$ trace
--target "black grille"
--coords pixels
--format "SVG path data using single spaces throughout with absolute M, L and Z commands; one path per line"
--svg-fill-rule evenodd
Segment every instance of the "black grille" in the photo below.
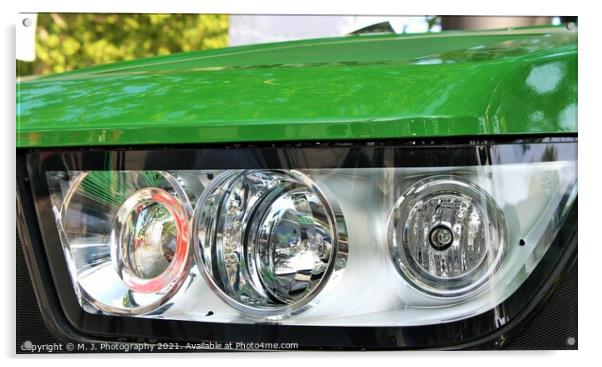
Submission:
M 527 323 L 524 329 L 515 340 L 511 341 L 507 348 L 517 350 L 553 350 L 578 349 L 578 267 L 576 261 L 559 284 L 557 288 L 545 306 L 530 323 Z
M 36 300 L 31 281 L 28 271 L 18 233 L 16 236 L 16 344 L 17 352 L 21 352 L 21 346 L 28 341 L 36 345 L 59 343 L 60 341 L 50 333 L 44 322 Z

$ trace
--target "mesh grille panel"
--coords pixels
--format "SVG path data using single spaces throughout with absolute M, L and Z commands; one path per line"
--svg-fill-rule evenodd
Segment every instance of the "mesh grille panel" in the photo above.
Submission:
M 524 329 L 515 340 L 511 340 L 507 349 L 524 350 L 553 350 L 578 349 L 578 267 L 576 261 L 560 283 L 548 302 L 540 312 L 531 322 L 526 325 Z M 572 341 L 574 344 L 570 345 Z
M 16 236 L 16 349 L 17 353 L 22 352 L 21 346 L 28 341 L 34 344 L 46 344 L 59 343 L 60 341 L 51 334 L 44 322 L 37 303 L 28 271 L 18 233 Z

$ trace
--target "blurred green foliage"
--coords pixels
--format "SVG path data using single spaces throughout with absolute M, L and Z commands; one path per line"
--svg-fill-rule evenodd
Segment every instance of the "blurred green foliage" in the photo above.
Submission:
M 164 14 L 67 14 L 47 13 L 38 15 L 36 41 L 36 60 L 32 62 L 17 61 L 17 76 L 56 73 L 88 66 L 157 55 L 186 51 L 225 47 L 228 42 L 228 15 Z

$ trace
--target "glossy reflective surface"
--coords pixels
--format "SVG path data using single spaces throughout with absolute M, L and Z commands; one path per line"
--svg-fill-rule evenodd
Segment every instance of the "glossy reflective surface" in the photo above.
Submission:
M 434 324 L 467 318 L 494 308 L 514 292 L 542 258 L 576 194 L 576 146 L 574 138 L 549 138 L 538 141 L 495 144 L 483 142 L 442 146 L 414 141 L 392 145 L 363 145 L 335 144 L 323 147 L 315 144 L 305 146 L 237 149 L 226 147 L 217 150 L 215 159 L 207 159 L 213 148 L 179 148 L 172 150 L 126 150 L 114 151 L 32 152 L 44 155 L 43 165 L 51 171 L 47 179 L 57 208 L 64 193 L 63 167 L 85 167 L 90 170 L 102 170 L 109 161 L 114 170 L 158 169 L 178 162 L 187 166 L 186 170 L 170 170 L 171 175 L 210 180 L 197 202 L 194 228 L 197 265 L 202 264 L 209 276 L 185 292 L 182 299 L 193 303 L 186 305 L 176 302 L 160 316 L 197 321 L 249 323 L 257 322 L 256 315 L 265 322 L 277 321 L 283 324 L 359 326 L 402 326 Z M 451 295 L 464 297 L 437 297 L 414 286 L 415 280 L 401 274 L 392 260 L 390 244 L 387 237 L 387 223 L 399 197 L 413 187 L 429 187 L 426 182 L 435 190 L 416 189 L 419 200 L 442 191 L 448 197 L 462 195 L 460 202 L 479 210 L 481 223 L 492 223 L 496 216 L 487 203 L 488 194 L 501 210 L 506 223 L 509 244 L 499 268 L 485 267 L 476 279 L 464 277 L 462 288 L 450 289 L 456 293 L 474 285 L 486 285 L 483 292 Z M 343 277 L 326 292 L 319 290 L 320 284 L 331 285 L 333 278 L 318 284 L 308 295 L 316 295 L 312 307 L 289 312 L 286 306 L 296 307 L 303 303 L 286 304 L 261 296 L 272 292 L 264 287 L 258 269 L 256 232 L 269 211 L 260 208 L 264 204 L 281 202 L 277 199 L 287 193 L 307 192 L 320 192 L 327 193 L 328 204 L 337 203 L 340 208 L 336 229 L 344 222 L 349 243 L 343 263 L 329 259 L 328 264 L 344 266 Z M 487 253 L 505 244 L 491 227 L 488 233 Z M 314 223 L 324 222 L 320 218 L 326 203 L 321 199 L 312 214 Z M 263 169 L 214 170 L 215 163 L 222 167 L 263 165 Z M 312 197 L 305 194 L 307 200 L 282 206 L 303 208 L 305 201 L 312 203 Z M 441 175 L 453 177 L 441 186 Z M 276 314 L 281 317 L 284 310 L 287 318 L 267 319 Z M 472 183 L 471 189 L 461 187 L 460 182 Z M 288 169 L 265 169 L 273 164 Z M 234 152 L 239 159 L 226 159 Z M 492 255 L 490 264 L 495 265 L 496 256 Z M 343 250 L 337 240 L 337 253 Z M 153 159 L 153 152 L 163 159 Z M 472 265 L 484 264 L 477 259 Z M 308 180 L 316 185 L 302 184 Z
M 175 221 L 165 206 L 155 202 L 145 201 L 137 206 L 130 214 L 126 221 L 132 224 L 126 228 L 125 241 L 125 247 L 128 251 L 128 266 L 137 277 L 149 279 L 157 276 L 163 272 L 169 265 L 175 253 L 177 232 Z
M 370 35 L 239 47 L 166 56 L 96 67 L 21 83 L 17 87 L 17 147 L 30 147 L 310 140 L 327 140 L 503 134 L 577 132 L 577 32 L 555 27 L 500 31 L 472 32 L 448 32 L 418 35 Z
M 146 187 L 135 192 L 122 204 L 114 215 L 113 226 L 111 233 L 111 249 L 112 261 L 117 272 L 121 278 L 132 291 L 146 293 L 158 293 L 173 285 L 172 283 L 186 276 L 189 253 L 189 213 L 181 202 L 175 197 L 166 191 L 156 187 Z M 179 186 L 172 189 L 178 194 L 184 196 L 183 190 Z M 175 185 L 176 179 L 171 177 L 170 184 Z M 109 217 L 112 213 L 108 210 L 105 214 Z M 189 199 L 185 197 L 185 203 Z
M 314 299 L 340 271 L 345 266 L 344 251 L 339 251 L 346 239 L 340 234 L 345 232 L 344 223 L 337 223 L 331 204 L 307 177 L 297 171 L 257 170 L 244 171 L 226 171 L 217 176 L 197 204 L 193 228 L 195 235 L 193 240 L 197 255 L 197 262 L 204 271 L 208 282 L 227 303 L 246 314 L 258 316 L 288 316 L 306 309 Z
M 54 275 L 54 285 L 51 280 L 45 287 L 56 287 L 61 299 L 61 308 L 76 325 L 88 335 L 114 335 L 157 338 L 165 340 L 215 341 L 228 340 L 234 335 L 245 341 L 298 342 L 302 348 L 316 349 L 363 348 L 371 349 L 406 348 L 452 348 L 461 345 L 468 346 L 491 340 L 494 332 L 502 333 L 498 342 L 505 343 L 508 330 L 523 319 L 526 312 L 533 309 L 550 288 L 563 265 L 558 263 L 560 257 L 575 248 L 575 243 L 570 241 L 576 222 L 576 207 L 561 211 L 558 215 L 568 215 L 567 222 L 559 221 L 553 223 L 555 229 L 561 228 L 554 241 L 552 232 L 545 235 L 550 247 L 540 263 L 533 269 L 523 269 L 532 272 L 526 281 L 513 295 L 490 311 L 460 321 L 447 319 L 443 324 L 424 326 L 366 327 L 316 327 L 263 324 L 241 324 L 240 320 L 222 324 L 211 322 L 215 315 L 205 317 L 196 322 L 156 319 L 114 317 L 83 312 L 68 284 L 69 277 L 51 213 L 52 202 L 46 184 L 46 171 L 121 169 L 159 169 L 176 162 L 191 169 L 211 169 L 217 161 L 222 168 L 243 166 L 308 168 L 325 167 L 424 167 L 472 164 L 500 165 L 512 169 L 512 163 L 531 161 L 576 160 L 576 138 L 554 138 L 516 144 L 490 145 L 484 142 L 474 142 L 468 145 L 457 144 L 453 150 L 445 150 L 434 143 L 427 145 L 415 141 L 395 146 L 334 146 L 311 149 L 307 145 L 304 149 L 258 148 L 219 151 L 220 160 L 206 159 L 213 156 L 210 151 L 178 149 L 168 150 L 151 150 L 97 151 L 81 150 L 69 152 L 31 151 L 20 162 L 27 162 L 33 186 L 40 225 L 44 243 L 37 243 L 48 252 Z M 536 201 L 557 183 L 546 180 L 545 174 L 534 179 L 546 185 L 536 185 L 528 189 L 516 174 L 504 184 L 517 183 L 511 187 L 499 186 L 514 195 L 511 201 L 518 210 L 516 214 L 527 219 L 514 225 L 529 226 L 537 220 L 541 209 L 519 199 L 528 193 Z M 537 233 L 525 238 L 527 248 L 515 244 L 514 253 L 521 255 L 521 251 L 531 251 Z M 367 293 L 361 298 L 354 294 L 355 303 L 362 303 L 383 297 L 371 297 L 371 289 L 363 289 Z M 361 227 L 351 226 L 355 235 L 363 235 Z M 361 258 L 366 253 L 361 252 L 351 256 Z M 366 205 L 371 202 L 371 196 L 365 196 Z M 231 153 L 240 158 L 231 160 Z M 442 310 L 430 309 L 439 315 Z M 25 164 L 19 164 L 22 174 Z M 20 186 L 26 181 L 18 180 Z
M 474 295 L 480 286 L 490 278 L 497 269 L 507 244 L 506 232 L 507 226 L 503 213 L 485 189 L 452 175 L 433 177 L 418 183 L 401 196 L 391 214 L 388 227 L 388 239 L 393 258 L 402 275 L 406 277 L 410 283 L 421 291 L 435 295 L 448 297 Z M 503 203 L 504 198 L 498 197 L 498 203 Z M 498 177 L 498 181 L 504 180 Z
M 284 303 L 291 303 L 301 299 L 317 285 L 326 272 L 334 246 L 334 232 L 329 221 L 329 210 L 316 194 L 306 189 L 298 189 L 282 195 L 272 202 L 261 219 L 254 239 L 256 242 L 255 249 L 260 279 L 273 297 Z
M 143 172 L 123 171 L 102 171 L 49 173 L 48 180 L 60 183 L 65 190 L 64 182 L 72 182 L 61 203 L 54 210 L 65 254 L 70 260 L 69 270 L 72 274 L 72 282 L 82 302 L 93 305 L 92 311 L 100 310 L 116 314 L 135 314 L 152 312 L 170 302 L 189 276 L 192 255 L 189 250 L 189 222 L 192 211 L 187 195 L 176 178 L 164 171 L 147 171 Z

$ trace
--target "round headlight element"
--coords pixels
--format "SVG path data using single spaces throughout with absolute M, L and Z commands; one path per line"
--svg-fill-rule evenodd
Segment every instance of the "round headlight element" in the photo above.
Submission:
M 493 199 L 486 191 L 458 177 L 446 176 L 437 176 L 420 181 L 404 193 L 396 203 L 389 219 L 388 234 L 390 248 L 396 267 L 409 283 L 421 291 L 435 296 L 448 297 L 457 297 L 470 294 L 484 285 L 489 278 L 498 267 L 505 250 L 506 236 L 506 227 L 503 215 Z
M 184 283 L 193 279 L 190 273 L 192 255 L 189 244 L 192 209 L 185 191 L 186 182 L 179 180 L 179 176 L 163 171 L 90 171 L 81 173 L 74 181 L 63 202 L 60 225 L 62 241 L 75 266 L 71 269 L 77 282 L 77 291 L 85 301 L 95 309 L 114 314 L 142 314 L 161 311 L 173 305 L 173 301 Z
M 223 299 L 232 306 L 248 314 L 259 316 L 286 316 L 303 311 L 333 278 L 338 277 L 346 261 L 347 247 L 344 221 L 335 203 L 326 199 L 323 193 L 307 177 L 296 171 L 251 170 L 245 171 L 226 172 L 214 179 L 199 202 L 194 220 L 194 231 L 195 253 L 203 266 L 209 282 Z
M 164 190 L 150 187 L 137 191 L 124 202 L 116 213 L 111 237 L 113 263 L 119 275 L 132 291 L 144 293 L 155 293 L 163 290 L 185 273 L 189 255 L 189 231 L 188 216 L 182 204 L 173 196 Z

